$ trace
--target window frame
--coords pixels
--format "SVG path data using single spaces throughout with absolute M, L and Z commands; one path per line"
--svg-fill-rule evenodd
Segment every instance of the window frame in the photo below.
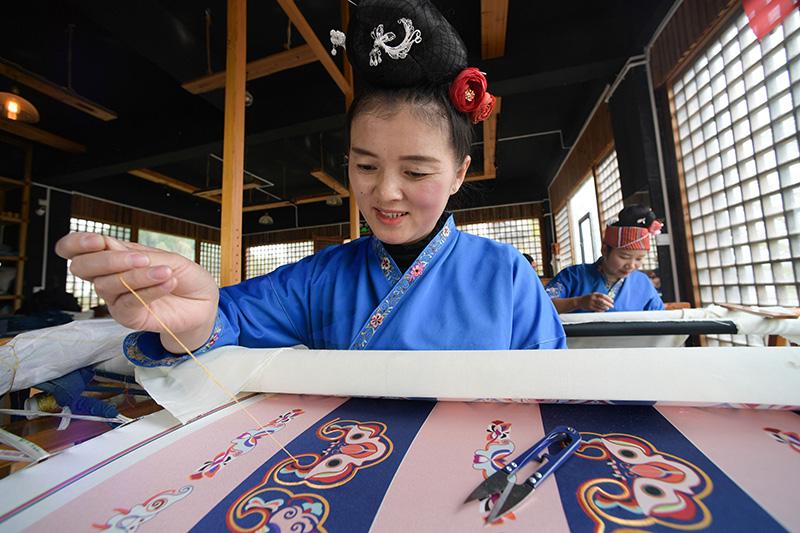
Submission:
M 481 236 L 512 245 L 522 253 L 529 253 L 535 260 L 537 264 L 536 272 L 539 277 L 544 276 L 545 268 L 544 263 L 546 259 L 545 253 L 544 230 L 544 222 L 541 217 L 535 216 L 529 216 L 521 218 L 503 218 L 495 220 L 480 222 L 473 222 L 457 225 L 458 230 L 463 232 Z M 485 228 L 489 231 L 483 231 L 482 227 L 480 231 L 471 231 L 470 228 L 481 225 L 485 225 L 489 226 L 515 222 L 525 222 L 530 220 L 531 228 L 531 234 L 529 239 L 522 238 L 523 244 L 512 238 L 505 238 L 497 233 L 512 233 L 504 228 L 496 227 Z M 535 247 L 532 249 L 523 245 L 526 239 Z
M 783 182 L 784 169 L 789 176 L 800 170 L 800 84 L 796 72 L 800 72 L 800 53 L 789 56 L 790 45 L 800 43 L 800 26 L 796 18 L 789 34 L 785 34 L 787 18 L 780 26 L 781 39 L 775 43 L 775 29 L 762 42 L 744 33 L 751 31 L 741 10 L 734 10 L 665 83 L 670 113 L 693 299 L 695 306 L 724 301 L 749 305 L 793 305 L 781 301 L 780 286 L 800 285 L 800 253 L 794 241 L 800 242 L 800 230 L 791 228 L 790 211 L 798 208 L 786 207 L 786 196 L 800 192 L 800 180 Z M 787 263 L 794 281 L 778 280 L 772 266 Z M 775 140 L 775 131 L 788 119 L 794 119 L 794 131 Z M 703 91 L 709 91 L 707 106 L 711 107 L 711 116 L 701 105 L 689 110 L 693 99 L 700 103 Z M 723 342 L 733 344 L 751 344 L 755 339 L 721 336 Z M 773 257 L 773 249 L 786 240 L 787 257 Z M 784 62 L 767 71 L 768 62 L 780 53 L 783 49 Z M 774 105 L 789 96 L 788 108 L 773 116 Z M 780 207 L 767 214 L 764 204 L 775 196 Z M 766 260 L 753 258 L 753 245 L 765 248 Z M 794 154 L 781 162 L 780 150 L 793 144 Z M 783 218 L 783 233 L 773 228 L 771 236 L 769 224 Z M 777 85 L 784 72 L 787 80 L 783 88 Z M 737 52 L 728 62 L 725 57 L 735 47 Z M 751 236 L 751 231 L 762 226 L 758 236 Z M 757 272 L 769 266 L 769 276 Z M 795 288 L 794 303 L 800 298 L 800 292 Z M 713 156 L 706 155 L 709 144 L 713 149 Z M 726 103 L 717 110 L 716 102 L 721 100 Z
M 251 279 L 259 276 L 266 275 L 283 266 L 297 262 L 304 258 L 314 254 L 314 240 L 304 240 L 302 241 L 295 241 L 271 243 L 249 246 L 244 249 L 243 274 L 244 279 Z M 276 246 L 304 246 L 308 247 L 309 253 L 298 258 L 284 263 L 279 264 L 270 270 L 253 274 L 251 276 L 251 250 L 256 249 Z M 257 258 L 252 258 L 254 264 Z M 269 266 L 269 260 L 264 262 Z

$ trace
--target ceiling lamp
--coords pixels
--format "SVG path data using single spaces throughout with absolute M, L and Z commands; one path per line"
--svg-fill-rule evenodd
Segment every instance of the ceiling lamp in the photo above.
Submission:
M 342 198 L 339 196 L 331 196 L 325 200 L 325 202 L 327 206 L 336 207 L 341 206 L 343 202 L 342 203 Z
M 274 223 L 273 219 L 269 214 L 265 212 L 258 220 L 259 224 L 264 225 L 270 225 Z
M 39 112 L 32 103 L 17 94 L 9 92 L 0 92 L 0 115 L 3 119 L 31 123 L 35 123 L 39 121 Z

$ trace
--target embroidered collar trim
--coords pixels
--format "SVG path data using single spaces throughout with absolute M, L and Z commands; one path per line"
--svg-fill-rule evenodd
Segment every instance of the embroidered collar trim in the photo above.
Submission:
M 399 270 L 386 252 L 383 246 L 377 238 L 373 236 L 373 247 L 380 262 L 382 270 L 388 281 L 394 285 L 388 296 L 379 304 L 351 344 L 350 349 L 366 349 L 375 334 L 402 299 L 412 287 L 427 271 L 427 267 L 437 254 L 457 231 L 452 214 L 445 224 L 403 275 L 393 282 Z M 384 268 L 388 263 L 389 267 Z

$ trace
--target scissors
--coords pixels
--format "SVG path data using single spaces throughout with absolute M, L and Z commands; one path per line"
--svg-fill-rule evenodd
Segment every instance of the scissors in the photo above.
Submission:
M 486 521 L 490 523 L 518 507 L 536 488 L 574 453 L 581 444 L 581 436 L 574 428 L 565 426 L 558 426 L 524 453 L 510 462 L 502 469 L 496 472 L 481 483 L 467 498 L 464 502 L 483 499 L 495 494 L 500 494 L 491 511 Z M 520 484 L 516 484 L 517 472 L 532 460 L 544 464 L 531 476 Z M 560 444 L 564 447 L 555 452 L 550 452 L 549 447 Z

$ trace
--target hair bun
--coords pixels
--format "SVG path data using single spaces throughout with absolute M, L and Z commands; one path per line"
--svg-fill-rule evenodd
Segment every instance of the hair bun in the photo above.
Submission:
M 650 207 L 639 204 L 635 204 L 624 208 L 619 212 L 617 222 L 613 223 L 612 226 L 636 227 L 649 228 L 657 217 Z
M 353 10 L 347 34 L 348 58 L 354 68 L 358 81 L 383 87 L 394 88 L 450 82 L 467 64 L 467 54 L 465 45 L 456 31 L 438 10 L 427 0 L 361 0 Z

